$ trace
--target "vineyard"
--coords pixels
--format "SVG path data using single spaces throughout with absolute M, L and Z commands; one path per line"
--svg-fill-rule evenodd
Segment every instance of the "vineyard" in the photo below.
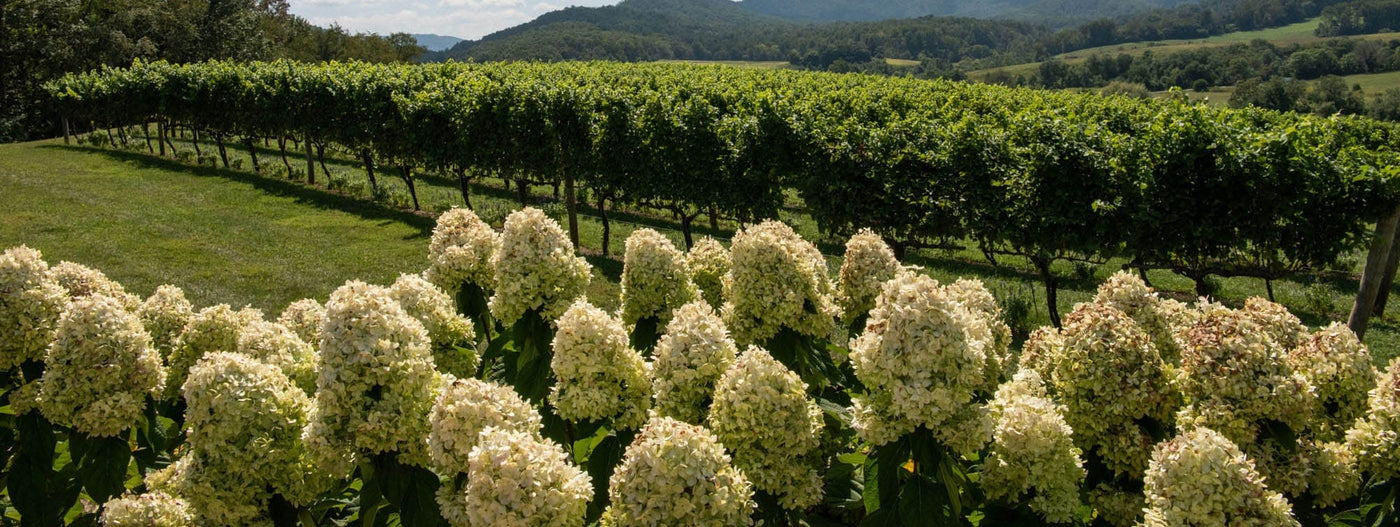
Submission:
M 1192 305 L 1160 297 L 1132 273 L 1119 272 L 1067 317 L 1064 329 L 1037 329 L 1018 356 L 996 300 L 978 280 L 940 283 L 900 264 L 891 248 L 869 229 L 851 237 L 835 280 L 815 246 L 778 221 L 747 225 L 727 248 L 707 237 L 685 252 L 655 231 L 640 229 L 627 238 L 619 311 L 610 314 L 583 299 L 591 266 L 573 252 L 565 229 L 537 209 L 511 213 L 499 233 L 465 208 L 439 217 L 423 271 L 384 285 L 348 281 L 323 303 L 311 298 L 289 304 L 275 319 L 255 309 L 191 305 L 180 288 L 167 284 L 143 300 L 98 271 L 69 261 L 50 266 L 39 252 L 22 246 L 0 253 L 0 319 L 10 416 L 5 425 L 7 518 L 31 525 L 189 526 L 196 525 L 786 525 L 1382 525 L 1394 520 L 1400 433 L 1400 358 L 1378 372 L 1366 348 L 1340 323 L 1311 332 L 1281 306 L 1256 297 L 1237 310 L 1204 300 Z

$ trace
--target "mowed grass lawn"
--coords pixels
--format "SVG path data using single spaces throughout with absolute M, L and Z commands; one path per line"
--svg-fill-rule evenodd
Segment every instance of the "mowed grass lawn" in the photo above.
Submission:
M 389 196 L 376 201 L 366 194 L 363 172 L 347 160 L 337 159 L 331 170 L 342 188 L 336 191 L 243 170 L 199 167 L 139 152 L 65 146 L 60 140 L 0 146 L 0 248 L 23 244 L 42 250 L 50 264 L 67 259 L 100 269 L 138 295 L 146 295 L 165 282 L 182 287 L 199 307 L 219 303 L 255 306 L 274 316 L 295 299 L 324 299 L 349 278 L 384 284 L 401 274 L 424 269 L 433 218 L 405 210 L 402 183 L 387 173 L 379 179 Z M 1028 309 L 1022 327 L 1035 327 L 1049 323 L 1042 284 L 1027 262 L 1005 256 L 993 267 L 975 250 L 944 251 L 920 250 L 906 260 L 943 282 L 971 276 L 983 280 L 1005 306 L 1018 305 Z M 644 226 L 658 229 L 683 248 L 678 228 L 668 217 L 613 210 L 612 258 L 600 256 L 601 229 L 595 209 L 580 207 L 580 227 L 585 252 L 596 270 L 587 296 L 594 304 L 609 310 L 617 308 L 623 243 L 630 231 Z M 1341 270 L 1297 276 L 1273 283 L 1278 300 L 1313 328 L 1344 319 L 1355 294 L 1362 254 L 1355 254 Z M 1062 314 L 1091 299 L 1097 286 L 1125 263 L 1116 259 L 1098 266 L 1056 264 L 1062 283 L 1058 307 Z M 780 216 L 827 253 L 833 276 L 841 264 L 842 239 L 823 238 L 799 198 L 791 195 Z M 1400 350 L 1400 294 L 1386 316 L 1375 320 L 1365 338 L 1378 365 L 1383 365 Z M 507 210 L 520 206 L 489 177 L 473 186 L 473 203 L 497 226 Z M 418 188 L 425 210 L 440 211 L 461 202 L 453 182 L 422 175 Z M 1237 308 L 1249 297 L 1265 295 L 1264 281 L 1253 278 L 1218 279 L 1218 299 Z M 1162 294 L 1184 300 L 1193 300 L 1192 282 L 1166 271 L 1151 271 L 1148 276 Z M 726 240 L 738 225 L 726 220 L 714 231 L 700 220 L 696 231 Z M 533 201 L 559 214 L 545 187 L 535 187 Z M 231 157 L 246 159 L 246 152 L 230 149 Z M 263 163 L 275 162 L 264 150 Z

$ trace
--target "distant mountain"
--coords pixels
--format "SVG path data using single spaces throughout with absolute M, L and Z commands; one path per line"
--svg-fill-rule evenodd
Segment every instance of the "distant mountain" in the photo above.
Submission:
M 418 44 L 424 47 L 431 52 L 444 51 L 465 40 L 457 37 L 429 34 L 413 34 L 412 36 L 417 40 Z
M 1052 27 L 1063 27 L 1102 18 L 1119 18 L 1155 9 L 1193 3 L 1199 0 L 743 0 L 739 5 L 754 12 L 797 21 L 868 21 L 929 16 L 955 16 L 985 18 L 1002 18 L 1029 21 Z

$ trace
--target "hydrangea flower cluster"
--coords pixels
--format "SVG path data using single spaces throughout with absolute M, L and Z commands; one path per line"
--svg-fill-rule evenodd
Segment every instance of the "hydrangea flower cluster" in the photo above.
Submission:
M 328 302 L 319 357 L 316 403 L 303 439 L 318 450 L 396 453 L 403 464 L 423 466 L 427 464 L 426 439 L 430 432 L 428 417 L 437 391 L 445 381 L 435 369 L 426 332 L 422 324 L 405 312 L 385 288 L 352 280 L 336 290 Z
M 241 329 L 238 341 L 237 352 L 262 361 L 276 367 L 304 392 L 311 395 L 315 393 L 317 352 L 315 348 L 301 339 L 292 331 L 282 324 L 258 320 Z
M 499 242 L 498 234 L 471 210 L 455 207 L 438 217 L 429 246 L 429 266 L 425 273 L 426 279 L 446 291 L 455 293 L 465 284 L 474 284 L 487 291 L 494 287 L 494 272 L 492 258 Z
M 1269 335 L 1274 332 L 1256 323 L 1256 314 L 1210 306 L 1203 314 L 1199 322 L 1185 334 L 1181 366 L 1177 373 L 1176 383 L 1189 404 L 1178 413 L 1178 424 L 1183 429 L 1206 427 L 1217 431 L 1242 448 L 1258 463 L 1258 469 L 1269 479 L 1271 487 L 1295 496 L 1306 489 L 1307 457 L 1287 455 L 1286 451 L 1296 449 L 1259 441 L 1262 421 L 1274 421 L 1286 424 L 1295 431 L 1304 431 L 1310 422 L 1315 400 L 1314 389 L 1305 378 L 1290 369 L 1286 353 Z
M 749 347 L 719 379 L 706 425 L 734 454 L 734 463 L 753 483 L 754 487 L 777 497 L 782 507 L 789 509 L 804 509 L 820 501 L 822 494 L 822 480 L 811 458 L 818 453 L 821 432 L 824 424 L 821 410 L 806 394 L 807 387 L 796 374 L 759 347 Z
M 141 305 L 137 312 L 144 326 L 153 339 L 153 344 L 163 359 L 170 356 L 178 338 L 186 325 L 194 316 L 193 306 L 186 298 L 182 289 L 172 285 L 162 285 L 149 297 Z
M 468 477 L 464 490 L 464 505 L 461 516 L 448 519 L 455 526 L 485 527 L 497 525 L 531 527 L 583 525 L 587 503 L 593 497 L 593 487 L 587 475 L 567 461 L 567 455 L 558 445 L 540 438 L 535 433 L 487 428 L 479 435 L 478 444 L 470 451 Z
M 147 396 L 159 394 L 165 387 L 166 377 L 158 354 L 151 346 L 151 340 L 137 316 L 125 308 L 121 301 L 99 293 L 75 300 L 60 319 L 54 340 L 45 357 L 47 367 L 39 386 L 39 409 L 51 422 L 67 426 L 89 437 L 114 437 L 129 429 L 145 409 Z
M 729 337 L 727 329 L 718 314 L 703 300 L 697 300 L 679 308 L 654 349 L 653 388 L 656 410 L 659 414 L 686 422 L 696 424 L 703 422 L 708 410 L 716 383 L 737 357 L 737 347 Z
M 126 310 L 135 312 L 140 307 L 141 299 L 135 295 L 129 293 L 118 283 L 110 279 L 100 271 L 77 263 L 62 261 L 49 270 L 50 277 L 67 291 L 71 300 L 96 294 L 100 294 L 116 299 Z
M 998 390 L 991 406 L 991 412 L 996 424 L 992 449 L 984 464 L 981 483 L 991 499 L 1015 503 L 1030 493 L 1029 507 L 1049 523 L 1070 523 L 1080 504 L 1079 489 L 1086 475 L 1082 467 L 1081 452 L 1073 443 L 1071 430 L 1062 416 L 1064 408 L 1047 398 L 1040 376 L 1033 370 L 1024 370 Z
M 388 291 L 405 311 L 423 324 L 431 341 L 435 363 L 440 371 L 459 377 L 470 377 L 476 372 L 478 360 L 476 352 L 476 333 L 472 321 L 457 313 L 453 299 L 444 291 L 418 275 L 403 274 L 398 278 Z
M 865 333 L 853 340 L 850 357 L 857 376 L 866 386 L 869 394 L 855 397 L 853 426 L 861 438 L 875 445 L 887 444 L 921 427 L 927 428 L 943 443 L 963 452 L 975 451 L 991 439 L 993 423 L 975 398 L 986 386 L 986 353 L 991 337 L 983 323 L 933 279 L 909 272 L 887 283 L 870 314 Z
M 202 309 L 191 318 L 178 338 L 167 360 L 169 383 L 167 390 L 167 398 L 172 399 L 177 397 L 188 370 L 201 358 L 207 354 L 215 352 L 230 352 L 237 351 L 239 338 L 244 328 L 263 320 L 262 312 L 252 308 L 245 308 L 236 312 L 226 304 L 220 304 Z
M 651 386 L 649 366 L 638 352 L 630 348 L 627 333 L 621 322 L 581 298 L 558 320 L 558 328 L 552 344 L 554 352 L 550 366 L 557 380 L 547 398 L 562 419 L 575 422 L 610 420 L 614 427 L 620 430 L 635 429 L 644 424 L 651 406 Z
M 714 435 L 703 427 L 656 416 L 649 421 L 626 451 L 621 463 L 611 477 L 608 489 L 610 505 L 601 522 L 605 525 L 627 526 L 650 525 L 710 525 L 727 526 L 746 525 L 756 504 L 752 499 L 752 486 L 742 473 L 733 467 L 724 447 Z
M 106 527 L 195 527 L 195 517 L 187 503 L 180 499 L 161 492 L 152 492 L 146 494 L 125 496 L 121 498 L 108 501 L 103 507 L 101 519 L 102 525 Z
M 530 310 L 538 310 L 546 320 L 554 321 L 578 298 L 583 296 L 591 278 L 591 267 L 582 257 L 576 256 L 568 237 L 558 223 L 536 208 L 526 208 L 508 215 L 501 236 L 501 242 L 491 261 L 497 286 L 488 304 L 492 315 L 505 326 L 510 326 Z
M 863 229 L 846 242 L 844 259 L 838 275 L 836 299 L 842 310 L 845 319 L 852 321 L 867 314 L 875 305 L 876 299 L 881 292 L 884 284 L 895 277 L 902 269 L 894 253 L 882 238 L 869 229 Z
M 314 299 L 303 299 L 292 303 L 284 310 L 278 318 L 278 322 L 294 332 L 304 341 L 318 347 L 321 340 L 321 329 L 325 315 L 325 307 Z
M 1306 440 L 1301 447 L 1306 457 L 1312 461 L 1309 465 L 1311 472 L 1307 477 L 1308 491 L 1314 498 L 1314 504 L 1319 507 L 1330 507 L 1354 496 L 1360 488 L 1362 477 L 1357 465 L 1356 457 L 1345 442 L 1329 442 L 1321 443 L 1311 440 Z
M 834 288 L 829 278 L 825 259 L 814 245 L 803 239 L 787 225 L 776 221 L 767 221 L 737 232 L 732 245 L 732 269 L 725 282 L 725 321 L 739 344 L 761 343 L 776 335 L 785 327 L 804 335 L 817 338 L 829 338 L 836 329 L 836 320 L 841 313 L 834 300 Z
M 1180 401 L 1167 368 L 1146 334 L 1139 330 L 1133 319 L 1117 309 L 1096 303 L 1081 304 L 1066 318 L 1063 330 L 1038 333 L 1026 347 L 1034 352 L 1023 356 L 1022 367 L 1036 369 L 1043 377 L 1051 394 L 1066 407 L 1065 418 L 1074 431 L 1076 443 L 1087 452 L 1094 452 L 1113 473 L 1134 478 L 1141 477 L 1148 464 L 1155 442 L 1153 432 L 1143 426 L 1156 426 L 1168 431 Z
M 1011 338 L 1011 329 L 1003 319 L 1002 311 L 993 295 L 979 279 L 960 279 L 943 287 L 953 300 L 961 304 L 971 312 L 991 334 L 991 341 L 984 351 L 986 355 L 987 391 L 992 393 L 1008 374 L 1011 369 L 1013 357 L 1010 350 Z M 971 330 L 980 334 L 982 328 L 974 324 Z
M 1310 426 L 1313 437 L 1323 441 L 1337 441 L 1342 439 L 1355 420 L 1364 416 L 1367 409 L 1367 393 L 1375 386 L 1377 374 L 1368 350 L 1348 327 L 1341 323 L 1334 323 L 1308 337 L 1288 355 L 1289 365 L 1309 381 L 1316 391 L 1315 417 Z
M 1145 480 L 1148 507 L 1143 525 L 1147 527 L 1183 527 L 1201 525 L 1219 525 L 1273 527 L 1299 524 L 1292 514 L 1290 505 L 1281 494 L 1268 489 L 1250 459 L 1224 435 L 1205 427 L 1199 427 L 1188 431 L 1158 446 L 1155 450 Z
M 724 280 L 732 268 L 732 262 L 729 250 L 712 237 L 704 236 L 689 249 L 686 259 L 694 283 L 700 291 L 705 301 L 716 309 L 722 308 L 724 301 Z
M 621 278 L 621 317 L 624 325 L 632 325 L 643 319 L 656 318 L 662 326 L 671 320 L 673 310 L 692 301 L 700 295 L 691 278 L 685 253 L 678 250 L 669 238 L 652 229 L 644 228 L 634 231 L 627 239 L 624 266 Z
M 1247 300 L 1242 311 L 1247 315 L 1279 346 L 1286 351 L 1295 350 L 1308 336 L 1308 331 L 1298 318 L 1281 305 L 1259 297 L 1252 297 Z
M 277 367 L 242 354 L 218 352 L 206 356 L 191 369 L 182 390 L 187 406 L 185 417 L 189 449 L 186 455 L 198 459 L 198 469 L 206 473 L 209 483 L 234 495 L 251 497 L 255 503 L 264 503 L 274 494 L 279 494 L 294 504 L 306 505 L 315 499 L 327 479 L 308 466 L 300 436 L 312 403 L 311 399 Z
M 1189 306 L 1175 300 L 1161 298 L 1139 277 L 1127 271 L 1118 271 L 1098 288 L 1094 303 L 1117 309 L 1135 321 L 1139 329 L 1148 335 L 1164 360 L 1172 364 L 1180 358 L 1180 347 L 1176 337 L 1178 331 L 1186 329 L 1192 323 Z
M 65 290 L 48 275 L 49 268 L 39 251 L 23 246 L 6 249 L 0 256 L 0 329 L 0 369 L 9 370 L 28 362 L 42 359 L 46 348 L 53 337 L 60 318 L 69 303 Z
M 231 525 L 269 527 L 273 524 L 266 516 L 264 489 L 255 489 L 248 485 L 231 485 L 216 472 L 211 471 L 203 465 L 201 458 L 195 455 L 184 455 L 166 468 L 147 475 L 145 482 L 150 491 L 171 495 L 186 502 L 195 516 L 195 525 Z
M 457 379 L 447 386 L 437 398 L 430 414 L 431 433 L 428 438 L 428 450 L 433 469 L 441 474 L 450 475 L 468 472 L 470 451 L 476 446 L 479 434 L 487 428 L 524 432 L 538 433 L 542 425 L 541 417 L 535 407 L 518 395 L 511 387 L 474 379 Z
M 1400 359 L 1394 359 L 1368 396 L 1369 409 L 1365 417 L 1357 421 L 1352 429 L 1347 432 L 1347 447 L 1356 457 L 1359 470 L 1381 479 L 1393 479 L 1400 476 L 1400 465 L 1394 461 L 1400 458 Z

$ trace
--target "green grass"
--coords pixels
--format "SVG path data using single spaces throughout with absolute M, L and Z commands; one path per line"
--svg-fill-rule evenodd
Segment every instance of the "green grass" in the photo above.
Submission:
M 250 304 L 274 315 L 295 298 L 324 298 L 348 278 L 386 284 L 402 272 L 417 272 L 425 266 L 432 213 L 462 203 L 454 181 L 420 173 L 418 187 L 425 214 L 408 212 L 405 185 L 390 173 L 380 172 L 381 195 L 370 197 L 365 172 L 346 158 L 330 160 L 334 184 L 326 188 L 326 177 L 318 173 L 318 185 L 239 170 L 193 166 L 140 152 L 65 145 L 61 140 L 0 146 L 0 248 L 24 243 L 41 250 L 52 264 L 64 258 L 97 267 L 143 296 L 165 282 L 183 287 L 196 304 Z M 1048 324 L 1044 290 L 1031 267 L 1021 259 L 1002 256 L 995 267 L 975 250 L 923 250 L 911 252 L 905 260 L 943 282 L 971 276 L 982 279 L 1002 302 L 1028 302 L 1030 327 Z M 596 269 L 588 298 L 605 309 L 616 309 L 623 242 L 636 228 L 654 227 L 680 245 L 683 238 L 669 216 L 653 211 L 614 211 L 610 259 L 600 256 L 601 224 L 594 208 L 580 207 L 580 231 L 585 253 Z M 1275 282 L 1276 299 L 1314 327 L 1345 319 L 1357 287 L 1361 255 L 1352 255 L 1340 271 L 1302 275 Z M 1100 265 L 1056 264 L 1055 271 L 1064 281 L 1057 308 L 1064 314 L 1093 297 L 1096 286 L 1125 263 L 1111 260 Z M 823 237 L 795 194 L 790 193 L 780 218 L 820 245 L 833 271 L 839 267 L 843 240 Z M 519 206 L 514 193 L 502 190 L 500 181 L 482 177 L 472 187 L 476 211 L 498 226 L 505 214 Z M 1374 321 L 1366 339 L 1379 365 L 1400 353 L 1400 303 L 1384 317 Z M 1238 307 L 1249 297 L 1265 295 L 1264 282 L 1253 278 L 1220 279 L 1219 300 Z M 1184 300 L 1193 300 L 1192 282 L 1169 272 L 1152 270 L 1148 277 L 1162 294 Z M 550 186 L 532 187 L 531 203 L 562 219 L 562 208 L 552 201 Z M 695 224 L 696 232 L 727 240 L 738 226 L 726 220 L 714 231 L 703 217 Z M 259 147 L 265 172 L 282 161 Z M 250 166 L 246 152 L 230 149 L 235 164 Z M 188 141 L 176 141 L 182 150 L 190 149 Z
M 1356 85 L 1360 85 L 1362 89 L 1368 98 L 1372 96 L 1380 94 L 1389 89 L 1400 88 L 1400 71 L 1374 74 L 1363 74 L 1347 76 L 1343 77 L 1348 86 Z
M 914 67 L 920 65 L 922 61 L 907 59 L 885 58 L 886 64 L 895 67 Z

